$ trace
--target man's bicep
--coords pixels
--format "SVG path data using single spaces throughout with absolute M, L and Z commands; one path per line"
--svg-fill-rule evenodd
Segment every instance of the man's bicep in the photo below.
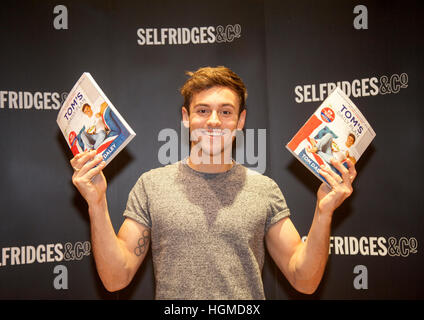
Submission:
M 271 226 L 268 231 L 265 239 L 267 248 L 269 253 L 279 268 L 285 275 L 290 281 L 290 274 L 291 268 L 290 264 L 298 246 L 300 245 L 302 241 L 298 232 L 288 216 L 282 219 L 278 222 Z
M 141 224 L 130 218 L 126 218 L 123 223 L 119 231 L 118 236 L 119 240 L 126 249 L 128 266 L 134 274 L 144 259 L 146 255 L 150 245 L 151 235 L 150 228 Z

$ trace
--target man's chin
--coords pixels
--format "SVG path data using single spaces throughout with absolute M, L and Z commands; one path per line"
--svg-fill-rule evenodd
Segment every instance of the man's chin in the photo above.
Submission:
M 220 147 L 207 146 L 201 145 L 203 146 L 199 146 L 197 150 L 192 148 L 192 152 L 195 151 L 199 151 L 196 155 L 197 161 L 202 164 L 226 164 L 232 162 L 231 152 L 232 152 L 231 146 L 227 149 Z

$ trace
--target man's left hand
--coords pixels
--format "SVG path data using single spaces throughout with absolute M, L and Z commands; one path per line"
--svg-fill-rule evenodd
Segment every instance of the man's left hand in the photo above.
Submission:
M 332 170 L 321 165 L 319 172 L 327 181 L 331 187 L 331 188 L 325 183 L 322 184 L 318 190 L 317 195 L 317 204 L 319 212 L 332 215 L 335 209 L 339 207 L 344 201 L 347 198 L 352 194 L 353 190 L 352 184 L 357 174 L 355 167 L 351 160 L 347 159 L 348 169 L 339 161 L 332 159 L 332 165 L 342 174 L 340 176 Z

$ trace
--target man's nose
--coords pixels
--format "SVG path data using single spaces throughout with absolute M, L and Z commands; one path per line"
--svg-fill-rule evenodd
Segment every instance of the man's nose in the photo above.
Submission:
M 219 118 L 218 114 L 216 110 L 213 110 L 210 115 L 207 122 L 208 126 L 216 126 L 214 127 L 221 125 L 221 122 Z

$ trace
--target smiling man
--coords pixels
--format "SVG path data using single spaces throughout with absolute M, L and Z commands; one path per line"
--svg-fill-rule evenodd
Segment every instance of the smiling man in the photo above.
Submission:
M 321 173 L 332 187 L 322 184 L 317 193 L 317 203 L 311 227 L 306 242 L 302 241 L 290 218 L 290 212 L 278 185 L 271 179 L 245 167 L 231 160 L 231 148 L 234 138 L 234 131 L 243 129 L 247 112 L 245 107 L 247 92 L 242 80 L 232 71 L 225 67 L 207 68 L 188 73 L 189 77 L 181 90 L 184 100 L 182 111 L 183 122 L 190 128 L 191 142 L 191 152 L 188 158 L 171 165 L 151 170 L 141 175 L 130 193 L 124 214 L 125 218 L 117 236 L 111 223 L 107 206 L 106 191 L 107 185 L 102 170 L 104 166 L 101 157 L 95 157 L 95 152 L 80 153 L 70 161 L 74 169 L 73 182 L 87 202 L 89 207 L 93 253 L 99 275 L 107 289 L 111 291 L 120 290 L 129 284 L 151 247 L 154 267 L 157 299 L 265 299 L 261 272 L 264 264 L 265 246 L 278 267 L 292 285 L 301 292 L 313 293 L 320 283 L 328 257 L 331 222 L 334 210 L 352 193 L 352 183 L 356 175 L 354 165 L 348 161 L 348 170 L 337 161 L 331 162 L 342 174 L 342 179 L 330 170 L 321 169 Z
M 183 122 L 189 127 L 191 139 L 191 152 L 188 161 L 189 165 L 197 171 L 210 172 L 218 172 L 227 171 L 233 164 L 231 151 L 236 130 L 242 130 L 244 126 L 246 116 L 245 101 L 247 94 L 246 90 L 242 82 L 236 78 L 236 75 L 227 74 L 227 86 L 217 86 L 219 79 L 210 80 L 213 76 L 212 69 L 207 69 L 198 70 L 195 78 L 193 73 L 188 73 L 191 77 L 180 91 L 185 98 L 184 105 L 182 111 Z M 225 70 L 217 68 L 221 73 Z

